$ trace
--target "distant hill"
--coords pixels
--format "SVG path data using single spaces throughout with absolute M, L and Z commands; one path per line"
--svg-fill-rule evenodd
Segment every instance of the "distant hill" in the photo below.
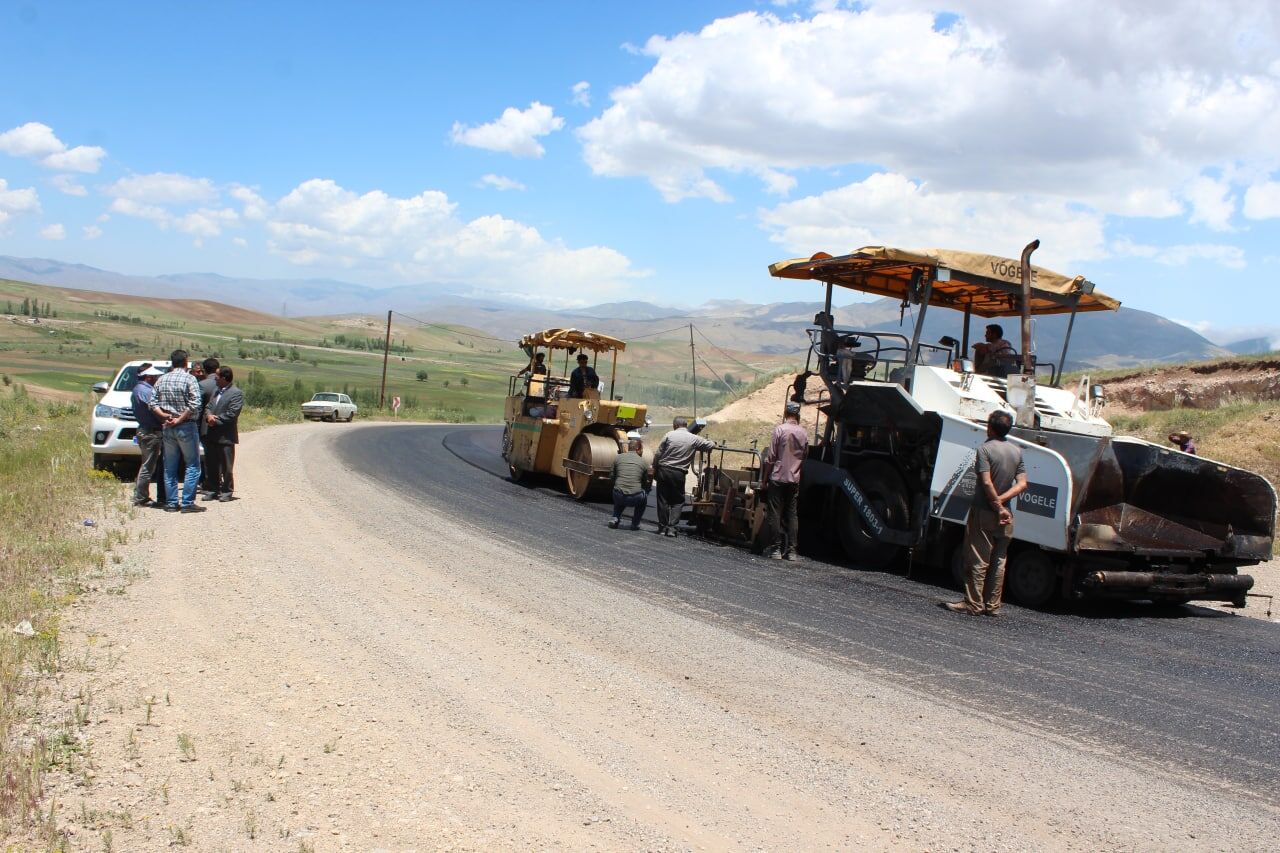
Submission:
M 150 277 L 129 276 L 58 260 L 0 257 L 0 278 L 150 297 L 215 300 L 274 315 L 285 313 L 290 317 L 379 314 L 390 308 L 426 322 L 464 326 L 512 342 L 530 330 L 554 327 L 584 327 L 621 337 L 654 339 L 688 337 L 687 329 L 672 329 L 690 322 L 717 347 L 802 359 L 809 343 L 805 331 L 822 307 L 821 302 L 796 301 L 756 304 L 735 300 L 714 300 L 694 309 L 679 309 L 637 300 L 608 303 L 577 309 L 533 308 L 482 295 L 443 294 L 440 287 L 423 283 L 383 289 L 327 279 L 242 279 L 201 272 Z M 1243 350 L 1221 348 L 1192 330 L 1153 313 L 1122 307 L 1119 311 L 1080 315 L 1075 325 L 1067 367 L 1118 367 L 1154 362 L 1177 362 L 1218 357 Z M 900 321 L 900 304 L 892 299 L 882 299 L 835 308 L 839 326 L 910 334 L 912 312 Z M 1064 317 L 1036 319 L 1035 338 L 1041 362 L 1058 362 L 1068 318 Z M 961 315 L 935 308 L 928 313 L 924 340 L 937 341 L 942 335 L 961 337 Z M 1016 317 L 1004 321 L 1006 337 L 1015 342 L 1018 335 Z M 980 340 L 984 321 L 974 318 L 971 340 Z
M 573 309 L 567 313 L 573 316 L 589 317 L 595 319 L 615 319 L 639 321 L 652 320 L 685 316 L 683 311 L 642 301 L 626 301 L 624 302 L 607 303 L 580 309 Z
M 1225 344 L 1224 348 L 1236 354 L 1247 355 L 1269 353 L 1280 349 L 1275 338 L 1267 336 L 1246 339 Z

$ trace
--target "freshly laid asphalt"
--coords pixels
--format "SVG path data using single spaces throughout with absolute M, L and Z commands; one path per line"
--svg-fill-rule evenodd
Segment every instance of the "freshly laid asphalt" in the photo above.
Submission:
M 552 557 L 554 564 L 680 612 L 838 666 L 864 672 L 914 692 L 1139 764 L 1153 763 L 1192 782 L 1220 785 L 1270 804 L 1280 798 L 1280 624 L 1194 607 L 1160 609 L 1141 604 L 1078 605 L 1061 612 L 1040 612 L 1006 605 L 1004 618 L 965 617 L 942 610 L 936 604 L 957 594 L 933 582 L 809 560 L 786 563 L 687 537 L 656 537 L 652 507 L 640 532 L 607 529 L 609 506 L 579 503 L 546 481 L 531 485 L 511 483 L 499 454 L 501 427 L 405 426 L 353 429 L 338 440 L 338 451 L 348 465 L 436 513 L 445 513 L 516 548 Z

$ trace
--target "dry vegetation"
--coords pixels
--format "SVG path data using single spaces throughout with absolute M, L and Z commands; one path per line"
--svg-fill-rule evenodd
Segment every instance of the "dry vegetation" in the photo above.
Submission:
M 22 833 L 52 847 L 57 843 L 51 805 L 42 801 L 42 774 L 52 766 L 80 765 L 90 760 L 80 731 L 87 702 L 77 702 L 54 727 L 37 721 L 35 714 L 45 677 L 60 668 L 59 609 L 71 601 L 94 573 L 102 569 L 112 548 L 119 543 L 116 521 L 123 510 L 119 489 L 108 475 L 90 470 L 88 444 L 83 433 L 88 411 L 83 403 L 39 401 L 27 395 L 21 385 L 0 389 L 0 837 Z
M 1231 465 L 1260 473 L 1274 484 L 1280 483 L 1280 401 L 1231 404 L 1212 409 L 1179 408 L 1135 414 L 1121 414 L 1108 416 L 1116 433 L 1132 435 L 1158 443 L 1167 444 L 1167 435 L 1174 430 L 1185 429 L 1195 437 L 1199 454 Z

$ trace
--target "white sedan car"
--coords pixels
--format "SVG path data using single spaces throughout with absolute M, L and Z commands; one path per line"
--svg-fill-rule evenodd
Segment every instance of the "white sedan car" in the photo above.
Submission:
M 309 420 L 348 421 L 353 421 L 357 411 L 357 407 L 348 395 L 335 392 L 320 392 L 315 394 L 311 400 L 302 404 L 302 413 L 304 418 Z

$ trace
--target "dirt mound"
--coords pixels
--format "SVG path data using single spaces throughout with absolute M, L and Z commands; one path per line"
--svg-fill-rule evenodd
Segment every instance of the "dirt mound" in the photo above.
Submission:
M 730 403 L 707 417 L 708 424 L 751 423 L 777 424 L 782 418 L 785 404 L 791 393 L 791 388 L 797 374 L 787 373 L 777 377 L 761 388 Z M 801 413 L 801 422 L 809 430 L 814 429 L 818 413 L 817 404 L 819 391 L 823 388 L 821 380 L 814 376 L 807 383 L 805 404 Z
M 1177 408 L 1212 409 L 1230 403 L 1280 400 L 1280 360 L 1233 360 L 1156 369 L 1100 380 L 1106 389 L 1108 405 L 1138 411 L 1165 410 Z

